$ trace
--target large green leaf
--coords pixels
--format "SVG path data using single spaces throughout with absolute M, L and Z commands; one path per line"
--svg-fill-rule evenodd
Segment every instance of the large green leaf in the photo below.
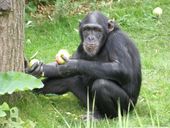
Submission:
M 43 86 L 43 84 L 40 79 L 38 79 L 30 75 L 20 72 L 3 72 L 1 73 L 0 74 L 0 95 L 2 95 L 6 93 L 10 94 L 16 91 L 33 90 L 31 89 L 38 88 L 42 88 Z

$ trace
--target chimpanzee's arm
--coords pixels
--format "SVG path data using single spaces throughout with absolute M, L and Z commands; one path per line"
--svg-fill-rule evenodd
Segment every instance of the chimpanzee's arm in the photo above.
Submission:
M 44 75 L 47 77 L 65 77 L 77 75 L 87 75 L 91 76 L 95 78 L 100 78 L 105 79 L 114 80 L 120 83 L 120 84 L 128 82 L 130 78 L 129 77 L 130 68 L 124 67 L 126 66 L 118 62 L 111 62 L 105 63 L 93 61 L 79 60 L 70 60 L 67 64 L 55 66 L 48 65 L 44 65 L 43 67 Z

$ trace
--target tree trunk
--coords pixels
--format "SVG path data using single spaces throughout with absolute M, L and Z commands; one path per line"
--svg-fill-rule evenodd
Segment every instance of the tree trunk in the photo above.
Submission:
M 24 69 L 24 55 L 23 51 L 24 35 L 24 0 L 0 0 L 0 72 L 9 71 L 23 71 Z

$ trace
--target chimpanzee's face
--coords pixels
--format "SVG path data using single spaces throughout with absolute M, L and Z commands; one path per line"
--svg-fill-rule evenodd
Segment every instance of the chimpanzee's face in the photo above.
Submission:
M 90 56 L 92 57 L 98 54 L 98 53 L 103 46 L 106 40 L 109 33 L 113 31 L 114 27 L 114 22 L 110 20 L 102 14 L 96 11 L 97 12 L 90 13 L 80 22 L 79 31 L 80 29 L 80 34 L 83 46 L 84 51 Z
M 101 25 L 95 24 L 85 24 L 81 27 L 83 27 L 82 29 L 83 43 L 83 47 L 85 52 L 90 56 L 95 56 L 98 52 L 99 51 L 102 44 L 103 38 L 103 33 L 104 31 Z

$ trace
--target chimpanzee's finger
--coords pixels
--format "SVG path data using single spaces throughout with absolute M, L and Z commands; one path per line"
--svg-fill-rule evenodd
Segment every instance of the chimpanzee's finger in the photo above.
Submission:
M 60 56 L 62 57 L 62 60 L 63 58 L 65 62 L 68 62 L 69 60 L 69 58 L 64 56 Z
M 32 74 L 32 73 L 38 66 L 39 65 L 38 62 L 35 62 L 31 67 L 27 67 L 25 70 L 26 73 L 31 74 Z

